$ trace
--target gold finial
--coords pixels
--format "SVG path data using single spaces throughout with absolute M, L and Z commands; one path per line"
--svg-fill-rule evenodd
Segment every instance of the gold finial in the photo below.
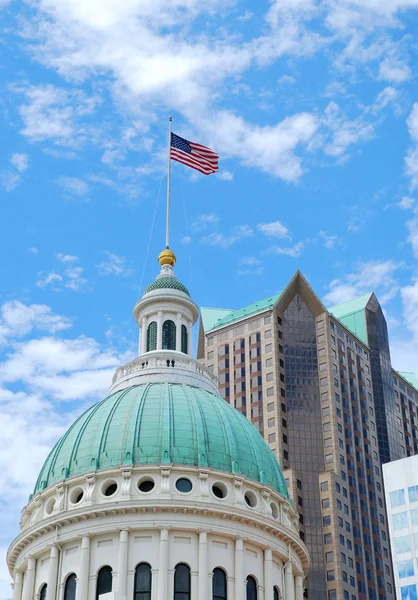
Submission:
M 160 253 L 158 259 L 160 266 L 162 267 L 165 265 L 169 265 L 173 268 L 176 262 L 176 257 L 173 251 L 167 248 Z

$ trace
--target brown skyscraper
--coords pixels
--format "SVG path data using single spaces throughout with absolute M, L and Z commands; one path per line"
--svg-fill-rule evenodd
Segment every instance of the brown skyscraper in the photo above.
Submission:
M 389 396 L 396 399 L 388 345 L 382 348 L 386 323 L 374 293 L 362 298 L 358 305 L 327 310 L 299 271 L 282 293 L 239 310 L 203 309 L 199 337 L 198 358 L 218 376 L 220 394 L 250 419 L 267 441 L 284 469 L 290 492 L 300 513 L 301 535 L 308 547 L 311 559 L 306 596 L 313 600 L 390 600 L 395 598 L 383 490 L 381 463 L 390 460 L 390 451 L 406 455 L 402 420 L 393 420 L 391 410 L 385 411 Z M 384 426 L 390 421 L 392 444 L 386 444 L 387 430 Z M 382 448 L 388 450 L 388 456 L 381 458 Z M 377 401 L 373 396 L 383 390 Z M 372 379 L 372 360 L 375 368 Z

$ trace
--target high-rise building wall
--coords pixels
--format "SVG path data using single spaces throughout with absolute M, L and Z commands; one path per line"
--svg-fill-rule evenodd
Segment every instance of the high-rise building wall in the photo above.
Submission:
M 418 600 L 418 456 L 412 456 L 407 458 L 389 463 L 383 466 L 386 502 L 395 577 L 396 593 L 397 600 Z
M 300 534 L 309 548 L 311 560 L 306 596 L 312 600 L 392 600 L 394 593 L 381 468 L 382 463 L 374 389 L 372 355 L 368 345 L 325 308 L 301 274 L 297 273 L 283 293 L 237 311 L 202 310 L 198 358 L 218 376 L 221 395 L 252 421 L 269 444 L 284 468 L 290 491 L 300 516 Z M 395 438 L 405 447 L 403 428 L 395 417 Z M 392 371 L 386 384 L 394 386 Z M 402 414 L 403 405 L 399 395 L 399 408 Z M 367 322 L 364 316 L 364 326 L 367 331 Z M 393 390 L 396 411 L 396 394 Z

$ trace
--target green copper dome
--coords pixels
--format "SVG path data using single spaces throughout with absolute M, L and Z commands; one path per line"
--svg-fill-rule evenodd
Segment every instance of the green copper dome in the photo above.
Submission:
M 41 470 L 34 492 L 38 492 L 65 479 L 100 469 L 115 468 L 125 464 L 170 464 L 205 467 L 244 476 L 272 487 L 284 496 L 288 496 L 286 484 L 280 467 L 272 452 L 256 428 L 242 415 L 219 396 L 194 386 L 177 383 L 144 383 L 114 393 L 92 407 L 79 417 L 52 450 Z
M 175 277 L 163 277 L 158 278 L 147 286 L 144 291 L 144 294 L 159 289 L 175 289 L 180 291 L 190 296 L 190 294 L 186 287 Z

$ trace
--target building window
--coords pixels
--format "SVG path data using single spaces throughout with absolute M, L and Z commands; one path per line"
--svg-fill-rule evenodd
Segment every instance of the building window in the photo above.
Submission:
M 246 600 L 257 600 L 257 584 L 255 579 L 251 576 L 250 575 L 247 579 L 246 590 Z
M 395 548 L 396 554 L 400 554 L 411 551 L 411 549 L 410 536 L 402 536 L 398 538 L 395 538 L 394 543 L 395 541 Z
M 149 324 L 147 331 L 147 352 L 156 350 L 157 348 L 157 323 L 154 321 Z
M 136 568 L 135 572 L 134 595 L 134 600 L 151 600 L 151 595 L 152 577 L 151 566 L 146 563 L 140 563 Z
M 104 594 L 112 592 L 112 568 L 109 566 L 103 566 L 99 571 L 97 576 L 96 595 L 96 600 L 98 600 L 102 594 Z M 64 599 L 67 600 L 67 598 Z
M 418 501 L 418 486 L 413 486 L 408 488 L 409 501 L 411 502 L 415 502 Z
M 76 575 L 73 573 L 67 577 L 65 585 L 64 596 L 64 600 L 75 600 L 76 596 Z
M 273 589 L 273 600 L 280 600 L 280 598 L 279 589 L 275 586 Z
M 418 598 L 416 585 L 414 584 L 415 585 L 403 586 L 401 588 L 401 600 L 417 600 Z
M 410 560 L 402 561 L 398 563 L 398 570 L 399 578 L 402 578 L 414 576 L 414 568 L 413 561 L 412 559 Z
M 187 327 L 183 324 L 181 327 L 181 352 L 185 354 L 189 353 L 188 352 L 188 334 Z
M 391 506 L 394 507 L 402 505 L 406 504 L 405 503 L 405 493 L 403 489 L 399 490 L 397 490 L 390 493 Z
M 174 580 L 174 600 L 190 600 L 191 590 L 191 583 L 190 570 L 188 566 L 184 564 L 179 564 L 175 567 Z
M 47 586 L 48 585 L 44 584 L 41 589 L 39 597 L 39 600 L 46 600 L 47 596 Z
M 213 572 L 213 580 L 212 578 L 213 585 L 213 589 L 212 596 L 213 600 L 227 600 L 227 579 L 226 574 L 223 570 L 219 568 L 215 568 Z
M 392 520 L 393 518 L 393 526 L 395 530 L 406 529 L 408 528 L 408 520 L 406 512 L 398 513 L 398 514 L 393 515 Z
M 176 350 L 176 327 L 175 323 L 171 320 L 166 320 L 163 325 L 162 332 L 162 346 L 163 350 Z

